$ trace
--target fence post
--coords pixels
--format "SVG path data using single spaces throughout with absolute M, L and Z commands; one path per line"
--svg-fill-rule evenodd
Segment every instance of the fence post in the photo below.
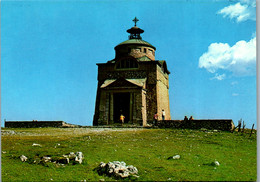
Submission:
M 241 121 L 239 121 L 238 128 L 238 132 L 240 132 L 241 126 Z
M 241 132 L 244 133 L 244 130 L 246 125 L 244 124 L 244 120 L 243 122 L 243 127 Z
M 253 131 L 254 125 L 253 123 L 252 127 L 251 132 L 249 137 L 251 137 Z

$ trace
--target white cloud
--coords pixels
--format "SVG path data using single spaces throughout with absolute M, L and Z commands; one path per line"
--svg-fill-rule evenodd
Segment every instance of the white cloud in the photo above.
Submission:
M 239 0 L 241 1 L 235 4 L 230 5 L 226 7 L 225 7 L 217 12 L 218 14 L 222 14 L 224 18 L 227 17 L 228 17 L 231 19 L 236 19 L 237 23 L 242 22 L 250 19 L 255 21 L 256 19 L 256 4 L 255 0 Z
M 232 96 L 239 96 L 239 94 L 237 93 L 232 93 Z
M 225 43 L 213 43 L 208 47 L 208 51 L 202 55 L 199 59 L 199 68 L 203 68 L 207 69 L 210 73 L 215 73 L 219 70 L 227 70 L 231 72 L 235 75 L 241 76 L 254 75 L 255 75 L 256 63 L 256 36 L 249 41 L 247 42 L 243 40 L 239 41 L 233 46 L 231 47 L 229 44 Z
M 217 72 L 214 77 L 211 78 L 212 81 L 214 79 L 221 80 L 225 79 L 226 75 L 224 74 L 219 75 Z

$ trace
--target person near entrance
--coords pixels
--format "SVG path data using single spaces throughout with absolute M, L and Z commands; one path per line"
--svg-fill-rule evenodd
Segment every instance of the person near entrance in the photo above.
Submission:
M 120 120 L 123 126 L 124 122 L 125 116 L 122 114 L 120 116 Z
M 162 109 L 162 120 L 165 120 L 165 114 L 166 116 L 164 109 Z
M 154 125 L 157 126 L 158 120 L 158 116 L 157 112 L 155 112 L 154 117 Z

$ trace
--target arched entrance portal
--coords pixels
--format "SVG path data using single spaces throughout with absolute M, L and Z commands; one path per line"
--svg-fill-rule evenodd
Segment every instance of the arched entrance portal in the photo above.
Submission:
M 128 123 L 130 120 L 130 93 L 114 93 L 114 104 L 113 102 L 114 108 L 114 118 L 113 118 L 115 123 L 120 123 L 120 116 L 122 113 L 125 117 L 125 123 Z

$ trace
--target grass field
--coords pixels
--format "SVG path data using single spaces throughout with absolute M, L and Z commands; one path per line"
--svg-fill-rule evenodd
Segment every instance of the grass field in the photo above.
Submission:
M 138 168 L 139 176 L 138 181 L 255 181 L 257 176 L 256 133 L 249 137 L 249 134 L 223 132 L 177 129 L 123 129 L 67 128 L 52 128 L 18 129 L 2 128 L 2 181 L 96 181 L 103 180 L 108 181 L 115 180 L 114 178 L 105 176 L 100 176 L 94 170 L 102 161 L 106 163 L 110 161 L 123 161 L 128 165 L 132 165 Z M 64 167 L 52 164 L 45 166 L 21 161 L 19 157 L 22 155 L 32 158 L 37 154 L 40 156 L 48 155 L 55 156 L 78 151 L 83 152 L 84 156 L 83 163 L 74 165 L 69 164 Z M 178 160 L 167 160 L 167 158 L 177 154 L 182 157 Z M 220 166 L 213 166 L 210 164 L 216 160 L 219 162 Z M 32 146 L 33 142 L 42 146 Z

